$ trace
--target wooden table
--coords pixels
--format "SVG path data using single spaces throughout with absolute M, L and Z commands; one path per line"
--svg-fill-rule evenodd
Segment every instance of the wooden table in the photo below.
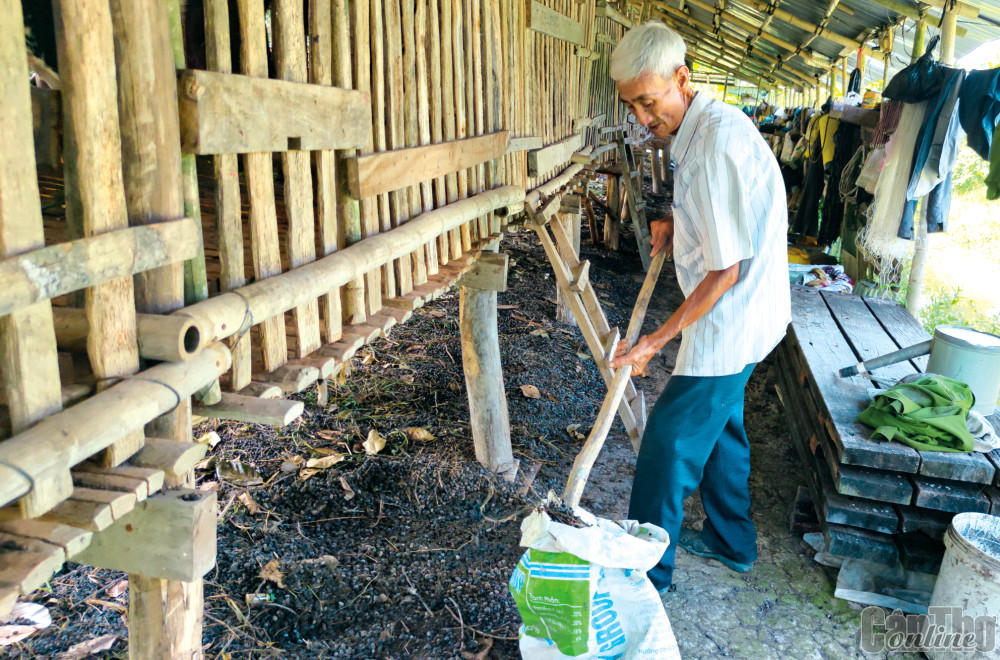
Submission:
M 792 286 L 792 325 L 777 351 L 778 390 L 788 417 L 794 444 L 806 470 L 809 489 L 832 554 L 893 564 L 900 559 L 904 567 L 936 573 L 943 551 L 942 537 L 954 513 L 970 511 L 1000 514 L 1000 450 L 986 455 L 919 451 L 901 443 L 869 440 L 872 430 L 855 419 L 870 400 L 868 390 L 876 385 L 861 376 L 842 378 L 837 373 L 839 369 L 931 338 L 906 310 L 892 301 Z M 876 370 L 874 377 L 893 380 L 925 370 L 926 356 Z M 1000 413 L 994 413 L 990 420 L 1000 430 Z

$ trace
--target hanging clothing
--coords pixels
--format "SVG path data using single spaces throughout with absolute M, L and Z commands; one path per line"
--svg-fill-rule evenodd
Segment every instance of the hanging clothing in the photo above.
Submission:
M 802 184 L 802 191 L 794 221 L 790 229 L 791 233 L 803 236 L 817 236 L 819 220 L 819 201 L 823 194 L 824 180 L 824 169 L 821 154 L 821 146 L 817 137 L 810 151 L 816 155 L 815 159 L 811 158 L 805 160 L 805 172 Z
M 907 191 L 907 200 L 898 236 L 907 239 L 912 239 L 914 235 L 914 218 L 918 200 L 926 195 L 923 209 L 923 216 L 928 233 L 947 232 L 947 220 L 950 212 L 952 172 L 957 156 L 960 143 L 965 134 L 961 126 L 957 111 L 960 87 L 966 75 L 964 70 L 941 67 L 941 86 L 937 98 L 931 101 L 915 146 L 913 169 Z
M 968 145 L 984 159 L 989 160 L 993 134 L 1000 115 L 1000 68 L 985 70 L 975 70 L 968 73 L 961 86 L 960 94 L 959 113 L 961 124 L 968 136 Z
M 873 132 L 871 143 L 872 147 L 884 146 L 888 141 L 891 135 L 897 128 L 902 108 L 904 104 L 900 101 L 887 99 L 882 104 L 880 110 L 879 120 Z
M 987 187 L 986 196 L 987 200 L 995 200 L 1000 198 L 1000 140 L 994 140 L 990 152 L 989 169 L 985 179 Z
M 822 158 L 824 166 L 828 165 L 833 160 L 835 151 L 835 135 L 840 124 L 840 120 L 832 117 L 828 114 L 825 114 L 817 120 L 816 127 L 816 132 L 821 145 Z
M 860 145 L 860 126 L 847 123 L 840 123 L 836 133 L 830 141 L 834 143 L 835 147 L 830 166 L 831 172 L 826 188 L 826 193 L 823 204 L 818 239 L 819 245 L 828 245 L 832 243 L 840 236 L 844 213 L 844 200 L 840 192 L 841 181 L 844 174 L 844 170 L 851 162 Z M 853 172 L 847 174 L 853 177 Z

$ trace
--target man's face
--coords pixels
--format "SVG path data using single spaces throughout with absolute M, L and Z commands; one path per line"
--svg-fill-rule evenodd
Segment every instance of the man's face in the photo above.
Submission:
M 622 100 L 639 122 L 650 130 L 655 137 L 662 139 L 674 134 L 679 127 L 688 106 L 690 89 L 689 85 L 690 75 L 687 66 L 680 66 L 670 79 L 665 79 L 657 74 L 645 73 L 635 79 L 616 83 L 617 90 Z

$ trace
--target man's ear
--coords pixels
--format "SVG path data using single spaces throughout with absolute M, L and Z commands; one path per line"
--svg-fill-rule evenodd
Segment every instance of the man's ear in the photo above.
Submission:
M 690 69 L 685 65 L 681 65 L 676 70 L 674 76 L 679 89 L 684 89 L 690 85 Z

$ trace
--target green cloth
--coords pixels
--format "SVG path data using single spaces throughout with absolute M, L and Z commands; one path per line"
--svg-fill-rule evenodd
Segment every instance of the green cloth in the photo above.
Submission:
M 1000 140 L 994 139 L 990 150 L 989 169 L 985 179 L 987 188 L 986 193 L 987 200 L 996 200 L 1000 195 Z M 998 137 L 995 133 L 994 137 Z
M 974 441 L 966 426 L 967 414 L 974 404 L 974 397 L 969 386 L 959 381 L 938 375 L 928 375 L 909 383 L 901 383 L 876 396 L 866 409 L 858 417 L 858 421 L 875 428 L 872 439 L 881 438 L 900 441 L 919 450 L 962 452 L 972 452 Z

